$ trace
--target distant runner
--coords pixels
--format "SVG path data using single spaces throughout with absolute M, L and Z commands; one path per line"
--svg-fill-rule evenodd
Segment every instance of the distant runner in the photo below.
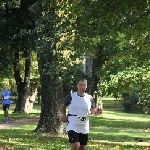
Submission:
M 7 84 L 5 87 L 5 90 L 1 93 L 0 97 L 2 100 L 3 109 L 4 113 L 5 120 L 4 121 L 5 123 L 9 123 L 8 113 L 9 115 L 8 111 L 10 106 L 11 101 L 12 93 L 13 92 L 9 91 L 9 88 Z

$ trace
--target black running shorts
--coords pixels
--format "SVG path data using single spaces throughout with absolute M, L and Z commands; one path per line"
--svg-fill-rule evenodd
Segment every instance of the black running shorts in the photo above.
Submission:
M 81 146 L 82 145 L 87 145 L 88 139 L 88 134 L 86 134 L 78 133 L 72 130 L 68 131 L 69 142 L 72 144 L 72 143 L 79 142 Z
M 9 110 L 10 104 L 4 104 L 3 107 L 3 111 L 7 111 L 6 110 L 7 107 Z

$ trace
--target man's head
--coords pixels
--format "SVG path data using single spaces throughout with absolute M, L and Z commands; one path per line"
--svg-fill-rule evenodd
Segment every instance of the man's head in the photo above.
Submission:
M 9 86 L 7 84 L 5 87 L 6 92 L 8 89 L 9 91 Z
M 85 79 L 79 79 L 77 82 L 77 88 L 79 92 L 84 93 L 86 91 L 87 85 L 87 80 Z

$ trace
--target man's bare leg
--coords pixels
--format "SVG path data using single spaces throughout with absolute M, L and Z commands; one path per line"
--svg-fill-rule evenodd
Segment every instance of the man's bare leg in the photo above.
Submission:
M 4 113 L 5 119 L 8 119 L 8 109 L 7 107 L 5 112 L 4 110 Z
M 88 146 L 84 145 L 80 145 L 80 149 L 78 150 L 86 150 L 86 147 Z
M 74 142 L 76 143 L 72 143 L 71 146 L 71 150 L 79 150 L 80 146 L 80 143 L 78 142 Z

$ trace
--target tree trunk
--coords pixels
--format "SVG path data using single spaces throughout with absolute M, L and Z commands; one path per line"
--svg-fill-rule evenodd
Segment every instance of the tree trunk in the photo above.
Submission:
M 38 56 L 38 67 L 40 76 L 41 88 L 41 110 L 40 119 L 36 128 L 33 132 L 41 132 L 53 134 L 57 134 L 62 131 L 62 123 L 60 122 L 59 115 L 59 107 L 62 102 L 63 96 L 63 87 L 61 78 L 61 74 L 59 66 L 58 57 L 56 47 L 57 39 L 55 39 L 56 26 L 57 16 L 55 13 L 55 1 L 50 2 L 45 4 L 43 11 L 44 12 L 40 14 L 40 13 L 42 9 L 40 1 L 38 2 L 36 8 L 38 8 L 37 13 L 38 11 L 37 18 L 38 24 L 36 24 L 36 30 L 40 29 L 41 32 L 37 32 L 37 35 L 38 39 L 36 43 L 37 50 Z M 49 39 L 51 40 L 46 40 Z
M 93 83 L 92 81 L 93 85 L 92 83 L 92 89 L 91 93 L 94 97 L 96 105 L 98 100 L 97 99 L 97 94 L 98 90 L 101 90 L 97 88 L 97 85 L 99 81 L 99 79 L 97 75 L 97 71 L 104 62 L 105 61 L 105 57 L 102 52 L 103 50 L 103 46 L 102 45 L 98 45 L 97 48 L 98 49 L 97 52 L 97 57 L 93 59 L 92 75 Z
M 50 53 L 47 55 L 50 57 L 44 57 L 42 53 L 39 54 L 39 59 L 37 60 L 40 60 L 39 65 L 40 78 L 41 84 L 41 110 L 40 119 L 36 128 L 34 131 L 35 132 L 41 132 L 53 134 L 58 134 L 61 132 L 63 132 L 62 123 L 61 124 L 59 117 L 60 119 L 59 109 L 61 102 L 62 104 L 63 94 L 63 86 L 62 82 L 60 78 L 60 74 L 56 72 L 58 64 L 57 61 L 57 55 Z M 45 67 L 46 62 L 47 63 L 49 63 L 49 66 Z M 48 74 L 49 70 L 52 73 Z M 52 44 L 53 46 L 56 44 Z M 46 52 L 50 52 L 50 50 Z M 43 71 L 44 69 L 44 73 Z
M 30 57 L 28 57 L 25 61 L 25 71 L 24 80 L 23 82 L 20 74 L 19 61 L 18 63 L 19 57 L 19 52 L 16 52 L 15 54 L 14 69 L 14 77 L 16 81 L 17 88 L 18 98 L 16 102 L 16 106 L 14 110 L 14 112 L 26 112 L 25 107 L 25 103 L 27 99 L 28 102 L 29 93 L 30 77 L 30 68 L 31 64 Z
M 14 112 L 24 112 L 24 82 L 18 82 L 17 87 L 18 98 L 17 98 L 16 102 L 16 106 L 14 110 Z
M 59 107 L 61 102 L 62 104 L 62 97 L 63 93 L 62 88 L 62 84 L 60 83 L 59 85 L 57 82 L 53 82 L 59 80 L 58 76 L 54 77 L 56 78 L 51 78 L 51 76 L 47 75 L 42 75 L 41 82 L 42 91 L 40 92 L 42 93 L 41 96 L 42 101 L 41 106 L 41 110 L 40 119 L 38 123 L 37 128 L 34 130 L 37 132 L 44 132 L 53 134 L 57 134 L 62 131 L 61 124 L 59 118 Z
M 33 105 L 36 99 L 37 91 L 37 83 L 33 82 L 31 82 L 30 85 L 29 97 L 27 99 L 25 103 L 25 112 L 30 113 L 32 113 L 33 109 Z
M 91 94 L 92 90 L 92 80 L 91 82 L 92 77 L 92 73 L 93 69 L 92 71 L 93 65 L 93 58 L 91 57 L 87 57 L 89 58 L 84 58 L 82 62 L 82 72 L 87 76 L 89 80 L 88 81 L 88 85 L 87 92 Z

